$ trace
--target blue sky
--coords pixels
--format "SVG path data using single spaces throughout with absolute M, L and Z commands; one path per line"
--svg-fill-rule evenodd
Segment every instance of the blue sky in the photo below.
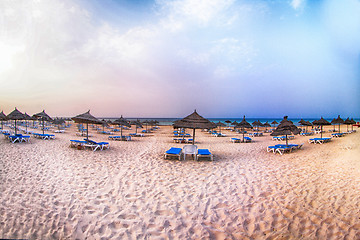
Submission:
M 72 116 L 91 109 L 92 115 L 106 117 L 181 117 L 190 113 L 196 108 L 200 114 L 206 117 L 240 117 L 244 115 L 251 117 L 281 117 L 285 115 L 292 117 L 335 117 L 339 114 L 356 118 L 360 117 L 360 0 L 309 1 L 304 0 L 274 1 L 197 0 L 153 1 L 48 0 L 26 1 L 0 1 L 1 26 L 0 35 L 0 83 L 2 91 L 0 98 L 0 109 L 7 113 L 18 107 L 22 112 L 36 113 L 44 109 L 52 116 Z

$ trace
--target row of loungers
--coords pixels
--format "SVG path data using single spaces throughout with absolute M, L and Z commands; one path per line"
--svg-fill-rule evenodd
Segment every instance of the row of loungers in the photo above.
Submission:
M 96 142 L 92 140 L 85 140 L 85 138 L 82 142 L 82 140 L 70 140 L 71 145 L 69 146 L 71 147 L 79 149 L 89 148 L 93 150 L 93 151 L 100 150 L 108 149 L 109 147 L 109 143 L 107 142 Z
M 188 144 L 193 143 L 193 139 L 191 138 L 173 138 L 173 141 L 176 143 L 190 143 Z
M 231 140 L 230 138 L 231 142 L 236 143 L 240 143 L 243 141 L 239 138 L 231 138 Z M 242 142 L 247 143 L 253 142 L 251 141 L 253 140 L 249 137 L 244 137 L 244 141 Z
M 133 140 L 131 138 L 131 136 L 109 136 L 108 139 L 110 140 L 125 141 L 129 141 Z
M 286 136 L 275 136 L 271 138 L 273 139 L 271 140 L 276 141 L 285 141 L 286 140 Z M 292 135 L 288 136 L 287 137 L 288 140 L 294 139 L 294 136 Z
M 291 152 L 291 151 L 299 149 L 304 145 L 302 144 L 287 144 L 289 145 L 282 144 L 278 144 L 274 146 L 268 146 L 267 148 L 267 152 L 273 152 L 274 154 L 279 153 L 281 155 L 283 155 L 285 153 Z
M 194 155 L 194 159 L 197 160 L 204 159 L 208 159 L 212 161 L 213 161 L 213 156 L 211 152 L 207 149 L 197 149 L 197 146 L 195 145 L 185 145 L 183 149 L 181 148 L 176 148 L 172 147 L 164 153 L 164 159 L 166 159 L 169 157 L 175 157 L 181 160 L 182 155 L 184 160 L 185 160 L 185 156 L 188 154 Z

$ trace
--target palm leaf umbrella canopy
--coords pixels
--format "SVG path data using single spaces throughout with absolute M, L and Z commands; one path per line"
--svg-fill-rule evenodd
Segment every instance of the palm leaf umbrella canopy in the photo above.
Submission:
M 23 120 L 24 118 L 24 114 L 22 113 L 18 110 L 17 109 L 16 107 L 14 111 L 13 111 L 9 114 L 8 114 L 7 118 L 11 120 L 15 120 L 15 136 L 17 133 L 17 120 Z
M 308 126 L 312 126 L 312 124 L 308 121 L 306 121 L 302 119 L 298 122 L 301 126 L 305 126 L 306 128 L 305 132 L 307 132 L 307 128 Z
M 122 137 L 122 132 L 123 126 L 131 127 L 131 126 L 128 120 L 126 120 L 121 114 L 121 117 L 120 118 L 115 120 L 113 123 L 114 124 L 119 125 L 120 127 L 121 135 L 121 139 Z
M 256 121 L 255 121 L 251 124 L 256 127 L 257 127 L 256 130 L 258 131 L 259 130 L 258 127 L 262 127 L 264 125 L 258 120 Z
M 278 122 L 274 120 L 271 124 L 273 124 L 273 126 L 274 128 L 277 123 L 278 125 Z
M 53 124 L 57 125 L 59 130 L 60 130 L 60 126 L 65 123 L 65 119 L 61 118 L 56 118 L 53 120 Z
M 229 128 L 229 124 L 232 122 L 229 120 L 227 120 L 224 122 L 228 124 L 228 126 Z
M 321 139 L 322 137 L 322 127 L 325 125 L 332 125 L 326 120 L 322 118 L 324 117 L 321 117 L 321 119 L 313 121 L 312 125 L 313 124 L 314 125 L 321 126 Z
M 192 144 L 194 145 L 195 141 L 195 129 L 211 129 L 216 127 L 216 126 L 212 121 L 211 123 L 208 119 L 204 118 L 197 113 L 196 110 L 193 113 L 184 118 L 180 120 L 175 121 L 173 125 L 174 128 L 186 128 L 193 129 L 193 140 Z
M 86 138 L 87 141 L 88 139 L 88 124 L 101 124 L 103 123 L 92 115 L 90 113 L 90 109 L 89 111 L 71 118 L 74 122 L 79 123 L 86 123 L 87 127 L 86 128 L 87 133 Z
M 284 116 L 284 119 L 281 121 L 279 125 L 270 135 L 273 136 L 285 135 L 286 139 L 286 146 L 288 146 L 288 140 L 287 135 L 291 135 L 292 134 L 296 135 L 300 133 L 300 129 L 295 126 L 292 121 L 288 120 L 288 116 Z
M 240 127 L 242 129 L 243 137 L 243 143 L 244 141 L 244 136 L 245 134 L 244 130 L 245 128 L 249 128 L 251 129 L 253 128 L 250 123 L 245 120 L 245 115 L 244 115 L 243 119 L 239 124 L 238 122 L 237 127 Z
M 235 121 L 230 124 L 234 126 L 234 131 L 236 127 L 237 127 L 238 123 L 238 122 L 236 121 Z
M 138 119 L 135 121 L 130 122 L 131 125 L 135 125 L 135 128 L 136 132 L 135 132 L 137 135 L 137 128 L 143 128 L 143 127 L 139 119 Z
M 345 125 L 347 125 L 347 133 L 348 131 L 348 126 L 352 124 L 352 122 L 349 118 L 349 116 L 344 122 Z
M 3 112 L 3 110 L 0 114 L 0 118 L 1 124 L 2 125 L 1 127 L 3 130 L 3 121 L 6 121 L 8 118 L 7 117 Z
M 49 115 L 45 113 L 45 110 L 44 110 L 41 112 L 33 115 L 33 117 L 37 118 L 37 119 L 42 121 L 42 127 L 43 133 L 44 135 L 44 130 L 45 126 L 44 125 L 44 121 L 53 121 L 53 120 Z
M 225 124 L 219 121 L 219 122 L 216 123 L 216 126 L 219 127 L 220 130 L 219 131 L 221 134 L 221 127 L 227 126 Z
M 339 117 L 331 122 L 333 124 L 339 124 L 339 134 L 340 132 L 340 125 L 344 123 L 344 121 L 345 120 L 341 119 L 340 115 L 337 116 Z
M 271 127 L 271 125 L 267 122 L 266 122 L 262 125 L 265 127 L 265 131 L 267 131 L 267 127 Z

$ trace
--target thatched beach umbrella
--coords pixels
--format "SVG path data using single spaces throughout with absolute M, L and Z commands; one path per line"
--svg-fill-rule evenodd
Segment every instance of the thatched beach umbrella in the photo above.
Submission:
M 193 129 L 193 144 L 192 142 L 193 146 L 195 142 L 195 129 L 211 129 L 216 127 L 216 125 L 208 120 L 199 115 L 195 110 L 193 113 L 184 118 L 180 120 L 175 121 L 173 125 L 174 128 L 186 128 Z
M 234 131 L 236 127 L 237 127 L 238 123 L 238 122 L 236 121 L 235 121 L 230 124 L 234 126 Z
M 348 131 L 348 126 L 352 124 L 352 122 L 349 118 L 349 116 L 344 122 L 345 125 L 347 125 L 347 133 Z
M 267 127 L 271 127 L 271 125 L 267 122 L 266 122 L 262 125 L 265 127 L 265 131 L 267 131 Z
M 251 129 L 253 128 L 250 123 L 248 123 L 245 119 L 245 115 L 244 115 L 243 119 L 239 124 L 238 122 L 237 127 L 240 127 L 242 129 L 243 137 L 243 143 L 244 141 L 244 136 L 245 134 L 244 129 L 247 128 Z
M 344 120 L 340 118 L 340 115 L 337 116 L 339 117 L 331 122 L 333 124 L 339 124 L 339 134 L 340 132 L 340 125 L 344 123 Z
M 116 124 L 120 126 L 121 136 L 122 139 L 122 130 L 123 126 L 131 127 L 131 126 L 128 120 L 126 120 L 121 114 L 121 117 L 120 118 L 115 120 L 113 123 L 114 124 Z
M 102 124 L 102 122 L 90 114 L 90 109 L 88 112 L 78 115 L 72 118 L 71 119 L 76 123 L 86 123 L 86 132 L 87 130 L 86 140 L 88 140 L 88 124 Z
M 228 124 L 228 126 L 229 128 L 229 124 L 232 122 L 229 120 L 227 120 L 224 122 Z
M 258 128 L 263 126 L 263 124 L 258 120 L 256 122 L 255 120 L 252 124 L 255 128 L 256 126 L 257 133 L 259 129 Z
M 58 126 L 58 130 L 60 130 L 60 126 L 63 124 L 65 124 L 65 119 L 61 118 L 56 118 L 53 120 L 53 124 L 57 125 Z
M 278 122 L 274 120 L 271 124 L 273 124 L 274 129 L 275 127 L 275 125 L 279 123 Z
M 17 133 L 17 120 L 23 120 L 24 118 L 24 114 L 22 113 L 18 110 L 17 109 L 16 107 L 15 110 L 9 114 L 8 114 L 7 118 L 10 120 L 15 120 L 15 136 Z
M 300 133 L 300 129 L 295 126 L 292 121 L 288 120 L 288 116 L 284 116 L 284 119 L 281 121 L 279 125 L 270 135 L 273 136 L 285 135 L 286 139 L 286 146 L 288 146 L 288 140 L 287 135 L 291 135 L 292 134 L 296 135 Z
M 220 122 L 216 123 L 216 126 L 219 127 L 220 130 L 219 131 L 221 134 L 221 127 L 227 126 L 225 124 L 219 121 Z
M 307 128 L 308 126 L 312 126 L 312 124 L 308 121 L 306 121 L 302 119 L 299 121 L 299 123 L 301 126 L 305 126 L 306 128 L 305 132 L 307 132 Z
M 143 128 L 143 127 L 139 119 L 135 120 L 137 121 L 132 121 L 131 120 L 130 125 L 135 125 L 135 128 L 136 132 L 135 132 L 137 135 L 137 128 Z
M 42 127 L 43 133 L 44 135 L 44 130 L 45 126 L 44 125 L 44 121 L 52 121 L 52 119 L 49 115 L 45 113 L 45 110 L 44 110 L 41 112 L 33 115 L 33 117 L 37 118 L 37 119 L 42 121 Z
M 6 121 L 8 118 L 7 117 L 3 112 L 3 110 L 0 114 L 1 127 L 3 130 L 3 121 Z
M 326 120 L 322 118 L 324 117 L 321 117 L 321 119 L 313 121 L 312 124 L 314 125 L 321 126 L 321 131 L 320 129 L 321 133 L 321 139 L 322 137 L 322 127 L 325 125 L 332 125 Z

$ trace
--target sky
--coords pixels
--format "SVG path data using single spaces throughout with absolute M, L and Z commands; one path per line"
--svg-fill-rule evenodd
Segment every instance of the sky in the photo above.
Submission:
M 0 108 L 8 115 L 15 107 L 31 115 L 45 109 L 50 116 L 74 116 L 90 110 L 92 115 L 99 117 L 184 117 L 196 110 L 203 117 L 281 117 L 287 114 L 290 118 L 325 117 L 331 118 L 336 116 L 360 118 L 360 0 L 354 0 L 206 0 L 10 0 L 1 0 L 0 5 Z

